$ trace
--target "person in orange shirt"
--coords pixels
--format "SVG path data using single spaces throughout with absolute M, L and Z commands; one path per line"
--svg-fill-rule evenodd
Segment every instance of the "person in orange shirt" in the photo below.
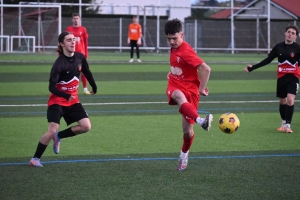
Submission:
M 141 45 L 142 31 L 141 25 L 138 23 L 137 18 L 138 17 L 134 16 L 131 24 L 129 25 L 128 30 L 128 44 L 130 44 L 131 48 L 130 54 L 130 58 L 129 62 L 133 62 L 133 55 L 134 47 L 136 47 L 137 61 L 137 62 L 141 62 L 140 58 L 139 49 L 138 45 Z
M 76 43 L 75 50 L 77 52 L 79 52 L 85 55 L 86 59 L 88 58 L 88 34 L 86 28 L 82 26 L 80 26 L 80 15 L 77 13 L 73 13 L 72 17 L 72 21 L 73 25 L 66 28 L 66 31 L 73 33 L 76 39 Z M 89 95 L 90 95 L 90 92 L 88 91 L 87 84 L 87 80 L 83 73 L 81 73 L 81 79 L 83 86 L 84 90 L 84 94 Z

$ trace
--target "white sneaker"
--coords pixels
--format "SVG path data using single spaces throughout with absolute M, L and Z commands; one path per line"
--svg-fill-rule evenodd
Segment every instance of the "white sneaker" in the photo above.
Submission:
M 133 61 L 133 59 L 130 59 L 129 62 L 132 63 Z
M 179 158 L 179 164 L 177 170 L 181 171 L 182 170 L 186 169 L 188 162 L 188 157 L 189 151 L 188 151 L 185 153 L 181 151 Z
M 91 95 L 91 94 L 88 90 L 84 90 L 84 94 L 87 95 Z
M 286 123 L 286 122 L 287 121 L 283 120 L 280 127 L 276 129 L 278 130 L 276 131 L 279 131 L 284 132 L 285 130 L 284 131 L 284 127 Z
M 142 61 L 139 59 L 137 59 L 137 62 L 141 63 Z
M 292 133 L 293 131 L 291 129 L 290 124 L 285 124 L 284 127 L 284 132 L 287 133 Z
M 213 120 L 213 115 L 212 114 L 208 114 L 204 119 L 205 119 L 203 123 L 202 122 L 201 126 L 204 130 L 209 131 L 211 127 L 211 123 Z

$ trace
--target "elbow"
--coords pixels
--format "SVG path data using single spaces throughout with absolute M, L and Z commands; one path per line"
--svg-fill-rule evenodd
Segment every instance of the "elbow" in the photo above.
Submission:
M 204 67 L 203 67 L 201 71 L 207 74 L 210 74 L 211 70 L 211 68 L 207 65 Z

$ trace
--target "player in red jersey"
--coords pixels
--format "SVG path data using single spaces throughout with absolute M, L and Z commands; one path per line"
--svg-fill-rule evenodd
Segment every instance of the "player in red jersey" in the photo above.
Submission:
M 129 62 L 133 62 L 133 57 L 134 47 L 136 47 L 137 61 L 137 62 L 141 62 L 140 57 L 139 47 L 137 46 L 141 45 L 142 31 L 141 25 L 139 24 L 137 20 L 137 16 L 134 16 L 132 20 L 132 22 L 128 27 L 128 44 L 130 44 L 131 48 L 130 54 L 130 58 Z
M 39 142 L 35 153 L 33 157 L 30 161 L 29 165 L 37 167 L 44 167 L 40 162 L 40 159 L 52 138 L 53 140 L 53 149 L 56 154 L 58 154 L 60 149 L 60 140 L 64 138 L 76 136 L 76 135 L 87 132 L 91 129 L 91 124 L 87 114 L 78 98 L 79 77 L 81 72 L 86 76 L 92 88 L 91 95 L 96 94 L 97 90 L 97 87 L 86 59 L 82 53 L 75 52 L 75 37 L 72 33 L 66 32 L 62 32 L 58 38 L 59 45 L 57 50 L 60 55 L 56 60 L 52 67 L 50 75 L 49 84 L 50 97 L 48 101 L 47 117 L 49 124 L 47 132 L 42 136 Z M 60 119 L 63 117 L 68 126 L 69 125 L 75 122 L 79 123 L 62 131 L 58 131 L 60 124 Z
M 277 91 L 276 95 L 279 99 L 279 110 L 282 121 L 280 126 L 276 131 L 283 131 L 287 133 L 292 133 L 291 126 L 292 118 L 294 111 L 294 103 L 297 92 L 298 94 L 299 84 L 300 70 L 299 66 L 300 52 L 300 46 L 295 41 L 299 32 L 296 26 L 291 25 L 286 27 L 285 34 L 285 41 L 280 43 L 276 44 L 268 55 L 268 57 L 259 63 L 254 65 L 248 64 L 246 68 L 243 69 L 247 72 L 250 72 L 256 69 L 268 64 L 277 57 L 278 58 L 277 81 Z
M 88 58 L 88 34 L 86 28 L 82 26 L 80 26 L 80 16 L 78 13 L 74 13 L 72 16 L 72 23 L 73 25 L 66 28 L 66 31 L 73 33 L 76 39 L 76 43 L 75 50 L 77 52 L 79 52 L 85 55 L 86 59 Z M 87 84 L 87 80 L 85 76 L 81 72 L 81 79 L 83 86 L 84 90 L 84 94 L 88 95 L 91 93 L 88 91 Z
M 170 71 L 168 74 L 168 84 L 166 92 L 168 99 L 169 105 L 179 105 L 179 111 L 182 116 L 183 142 L 179 159 L 178 170 L 183 170 L 187 167 L 189 150 L 192 144 L 194 137 L 194 132 L 193 127 L 195 122 L 201 126 L 204 130 L 209 131 L 213 117 L 210 113 L 205 118 L 201 118 L 198 113 L 198 106 L 200 99 L 200 94 L 206 96 L 210 93 L 206 86 L 210 76 L 211 68 L 200 58 L 197 55 L 192 48 L 183 38 L 184 34 L 182 31 L 182 23 L 177 19 L 168 21 L 165 25 L 165 33 L 168 41 L 171 46 L 170 63 Z

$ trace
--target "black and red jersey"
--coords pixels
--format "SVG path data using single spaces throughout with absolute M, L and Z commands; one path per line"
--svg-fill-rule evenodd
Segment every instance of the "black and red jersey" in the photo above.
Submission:
M 268 57 L 259 63 L 255 65 L 253 65 L 250 69 L 248 66 L 248 70 L 251 71 L 268 64 L 277 57 L 278 59 L 277 77 L 279 78 L 287 74 L 292 74 L 299 78 L 300 76 L 299 60 L 300 58 L 300 45 L 294 42 L 295 43 L 289 44 L 285 44 L 285 42 L 281 42 L 274 46 L 270 53 L 269 52 Z
M 79 77 L 81 72 L 85 75 L 95 94 L 97 91 L 97 87 L 91 72 L 89 66 L 85 57 L 82 53 L 75 52 L 72 57 L 68 57 L 63 54 L 58 57 L 53 65 L 50 73 L 49 86 L 49 91 L 51 92 L 50 97 L 48 101 L 48 106 L 56 104 L 63 106 L 70 106 L 76 103 L 79 103 L 78 92 L 79 82 L 80 84 Z M 74 96 L 75 98 L 72 102 L 67 100 L 71 97 L 69 96 Z

